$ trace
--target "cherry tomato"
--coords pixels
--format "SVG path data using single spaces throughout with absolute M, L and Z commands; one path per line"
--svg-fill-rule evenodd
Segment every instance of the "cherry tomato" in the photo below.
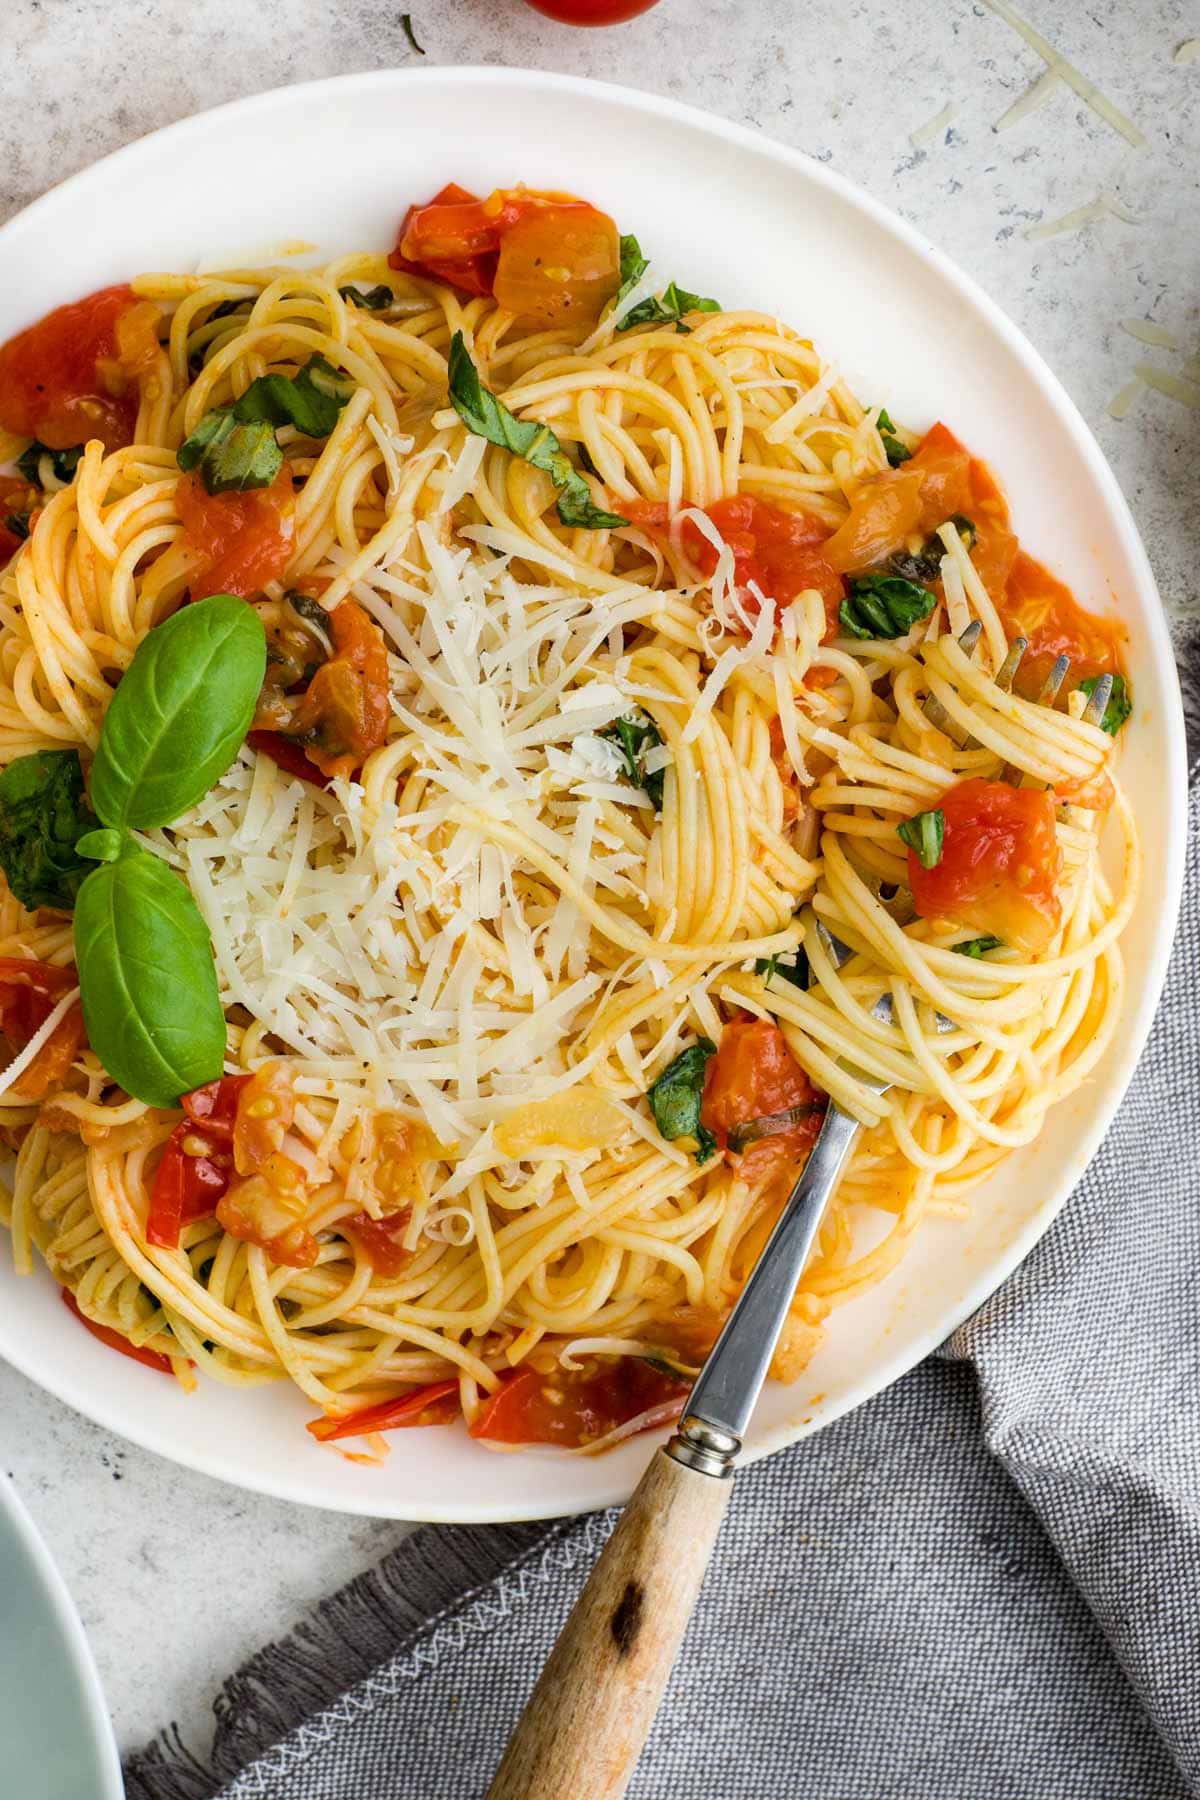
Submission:
M 557 1368 L 550 1374 L 528 1366 L 507 1379 L 483 1407 L 470 1428 L 472 1437 L 502 1444 L 548 1444 L 578 1449 L 603 1437 L 644 1412 L 656 1411 L 655 1423 L 665 1422 L 669 1408 L 677 1412 L 691 1384 L 636 1356 L 614 1358 L 591 1358 L 575 1372 Z
M 649 10 L 658 0 L 526 0 L 533 9 L 554 20 L 579 26 L 601 26 L 625 22 Z
M 183 1224 L 212 1215 L 234 1177 L 233 1134 L 239 1098 L 252 1079 L 247 1075 L 222 1077 L 181 1097 L 185 1119 L 173 1129 L 164 1147 L 152 1185 L 147 1224 L 147 1242 L 165 1247 L 177 1248 Z
M 944 823 L 943 853 L 934 868 L 924 869 L 914 851 L 907 852 L 909 884 L 916 910 L 923 917 L 944 917 L 1034 954 L 1044 948 L 1060 924 L 1061 910 L 1057 892 L 1059 861 L 1053 797 L 1046 791 L 1013 787 L 1004 782 L 970 778 L 949 789 L 939 801 Z
M 339 1221 L 337 1227 L 372 1266 L 377 1274 L 387 1279 L 393 1279 L 401 1274 L 415 1253 L 404 1247 L 403 1240 L 411 1214 L 411 1208 L 405 1207 L 401 1211 L 376 1219 L 363 1210 Z
M 318 669 L 298 705 L 290 734 L 300 741 L 308 758 L 327 776 L 352 774 L 371 752 L 385 743 L 390 715 L 390 685 L 385 642 L 379 627 L 356 602 L 346 599 L 330 614 L 335 655 Z
M 739 1128 L 797 1107 L 811 1110 L 783 1131 L 756 1139 L 740 1154 L 729 1153 L 742 1179 L 758 1185 L 785 1171 L 794 1175 L 810 1150 L 820 1129 L 823 1099 L 793 1056 L 778 1026 L 763 1019 L 738 1018 L 725 1025 L 717 1053 L 708 1064 L 700 1119 L 724 1151 Z
M 306 1428 L 318 1441 L 332 1441 L 391 1429 L 451 1423 L 460 1416 L 459 1385 L 457 1379 L 447 1379 L 412 1391 L 396 1399 L 382 1402 L 340 1418 L 329 1417 L 308 1421 Z
M 401 224 L 395 249 L 388 258 L 390 268 L 435 279 L 482 297 L 491 296 L 498 256 L 498 238 L 493 220 L 483 221 L 481 200 L 454 182 L 448 184 L 425 206 L 410 206 Z
M 136 376 L 156 354 L 158 309 L 122 285 L 110 287 L 57 309 L 0 347 L 0 427 L 60 450 L 99 437 L 109 450 L 131 442 L 138 406 Z M 136 319 L 122 330 L 122 320 L 136 313 Z
M 198 473 L 182 476 L 176 488 L 176 506 L 184 526 L 184 543 L 201 558 L 189 579 L 193 599 L 216 593 L 231 593 L 247 599 L 262 591 L 267 583 L 281 578 L 291 557 L 294 539 L 294 491 L 286 462 L 271 487 L 209 495 Z
M 16 1055 L 45 1023 L 63 995 L 78 983 L 75 967 L 63 968 L 29 959 L 0 957 L 0 1027 Z M 13 1098 L 26 1101 L 38 1100 L 64 1079 L 86 1041 L 81 1008 L 77 1002 L 70 1008 L 32 1060 L 7 1090 Z
M 825 601 L 828 632 L 836 625 L 837 611 L 845 592 L 842 579 L 824 555 L 828 530 L 821 522 L 800 511 L 790 511 L 748 494 L 725 497 L 705 510 L 732 552 L 740 606 L 750 619 L 756 618 L 760 607 L 751 582 L 781 610 L 805 590 L 816 589 Z M 720 553 L 691 519 L 685 519 L 682 536 L 686 549 L 705 575 L 713 574 Z M 634 523 L 644 523 L 645 511 Z
M 64 1287 L 60 1291 L 63 1302 L 89 1333 L 104 1344 L 131 1359 L 160 1372 L 172 1374 L 171 1360 L 166 1356 L 143 1347 L 135 1346 L 120 1332 L 92 1320 L 82 1312 L 72 1292 Z

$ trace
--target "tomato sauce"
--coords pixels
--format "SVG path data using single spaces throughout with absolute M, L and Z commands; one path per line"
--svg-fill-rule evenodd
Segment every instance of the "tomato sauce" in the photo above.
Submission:
M 248 599 L 261 592 L 268 582 L 282 579 L 294 546 L 294 491 L 286 462 L 269 488 L 209 495 L 198 472 L 180 478 L 176 492 L 176 505 L 184 528 L 184 545 L 200 558 L 189 579 L 193 600 L 217 593 L 229 593 Z
M 741 1178 L 755 1185 L 762 1185 L 782 1173 L 797 1174 L 820 1130 L 824 1100 L 790 1052 L 780 1027 L 764 1019 L 737 1018 L 725 1026 L 717 1053 L 709 1062 L 701 1110 L 701 1123 L 714 1136 L 720 1149 L 727 1151 Z M 757 1121 L 797 1107 L 808 1110 L 785 1130 L 752 1141 L 740 1154 L 729 1148 L 738 1131 Z
M 0 347 L 0 427 L 17 435 L 36 438 L 52 449 L 65 449 L 98 437 L 110 451 L 132 441 L 139 403 L 138 378 L 156 357 L 158 308 L 137 298 L 130 287 L 118 284 L 59 308 Z
M 1055 827 L 1054 796 L 1042 790 L 1014 787 L 1004 782 L 970 778 L 947 790 L 939 803 L 945 825 L 941 857 L 935 866 L 926 870 L 912 849 L 908 851 L 908 880 L 917 913 L 923 917 L 943 917 L 1036 955 L 1043 950 L 1062 920 L 1057 888 L 1060 860 Z

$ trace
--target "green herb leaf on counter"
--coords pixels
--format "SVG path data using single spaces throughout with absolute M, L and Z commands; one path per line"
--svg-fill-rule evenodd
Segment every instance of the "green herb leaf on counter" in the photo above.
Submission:
M 405 12 L 400 14 L 400 23 L 406 37 L 413 50 L 418 54 L 425 56 L 426 52 L 415 36 L 411 13 Z

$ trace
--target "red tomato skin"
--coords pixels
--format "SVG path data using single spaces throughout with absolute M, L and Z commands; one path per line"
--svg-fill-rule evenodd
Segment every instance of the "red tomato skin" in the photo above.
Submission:
M 309 759 L 300 745 L 278 732 L 256 729 L 248 733 L 247 742 L 252 748 L 267 755 L 287 773 L 321 788 L 327 788 L 332 778 L 324 773 Z
M 643 1412 L 676 1400 L 681 1406 L 691 1384 L 657 1369 L 639 1357 L 598 1358 L 574 1372 L 559 1368 L 548 1374 L 529 1366 L 508 1377 L 484 1405 L 470 1427 L 471 1437 L 502 1444 L 545 1444 L 577 1449 L 597 1440 Z
M 238 1099 L 251 1076 L 222 1077 L 180 1098 L 186 1119 L 174 1127 L 164 1147 L 152 1185 L 146 1232 L 148 1243 L 177 1249 L 183 1225 L 213 1214 L 230 1185 L 235 1173 L 231 1146 Z M 194 1148 L 197 1140 L 207 1145 L 207 1154 L 191 1154 L 186 1146 Z
M 159 1372 L 169 1374 L 173 1373 L 170 1358 L 145 1348 L 135 1346 L 119 1332 L 96 1322 L 87 1317 L 79 1307 L 71 1290 L 65 1287 L 60 1289 L 61 1297 L 68 1310 L 75 1316 L 88 1332 L 104 1344 L 131 1359 Z
M 404 1247 L 402 1240 L 411 1216 L 411 1208 L 406 1207 L 399 1212 L 376 1219 L 366 1212 L 361 1211 L 339 1221 L 338 1228 L 372 1265 L 376 1273 L 385 1279 L 397 1278 L 412 1260 L 413 1252 Z
M 389 266 L 403 272 L 440 281 L 480 297 L 491 297 L 498 259 L 498 241 L 488 241 L 482 249 L 449 257 L 423 257 L 419 260 L 404 254 L 403 245 L 419 224 L 420 215 L 436 208 L 462 209 L 463 223 L 470 209 L 471 222 L 475 224 L 475 212 L 482 204 L 474 194 L 455 183 L 449 183 L 439 191 L 425 207 L 410 205 L 401 223 L 395 248 L 388 259 Z
M 1059 860 L 1052 795 L 1037 789 L 1017 789 L 1003 782 L 971 778 L 946 791 L 939 803 L 944 822 L 943 854 L 933 869 L 924 869 L 913 851 L 908 852 L 908 878 L 916 910 L 921 917 L 947 917 L 1033 951 L 1042 948 L 1060 922 L 1061 910 L 1056 888 Z
M 137 388 L 118 394 L 106 383 L 98 365 L 118 359 L 117 320 L 139 302 L 130 287 L 118 284 L 56 309 L 0 347 L 0 427 L 22 436 L 36 437 L 53 449 L 64 449 L 98 436 L 109 450 L 131 441 L 137 412 Z
M 745 1181 L 761 1184 L 786 1168 L 797 1172 L 821 1128 L 821 1096 L 790 1051 L 779 1027 L 766 1020 L 743 1017 L 726 1024 L 717 1053 L 708 1065 L 700 1119 Z M 814 1112 L 784 1132 L 754 1142 L 740 1156 L 728 1151 L 729 1136 L 737 1127 L 796 1106 L 812 1106 Z
M 75 967 L 59 967 L 24 958 L 0 958 L 0 1029 L 19 1053 L 46 1021 L 63 995 L 78 982 Z M 77 1002 L 62 1018 L 53 1033 L 8 1091 L 14 1098 L 27 1101 L 40 1100 L 64 1078 L 86 1040 L 81 1009 Z
M 750 619 L 758 617 L 759 602 L 749 583 L 753 584 L 782 611 L 805 589 L 817 589 L 826 604 L 826 637 L 835 635 L 838 609 L 846 591 L 840 574 L 827 562 L 821 547 L 830 535 L 822 522 L 800 511 L 790 511 L 749 494 L 724 497 L 705 510 L 733 554 L 740 605 Z M 683 521 L 683 544 L 705 575 L 712 575 L 719 559 L 717 550 L 690 518 Z
M 460 1416 L 459 1385 L 457 1378 L 432 1384 L 390 1401 L 385 1401 L 340 1418 L 328 1417 L 308 1421 L 305 1429 L 319 1441 L 326 1442 L 398 1428 L 449 1424 Z
M 649 10 L 658 0 L 527 0 L 527 4 L 540 13 L 556 21 L 577 26 L 596 27 L 626 22 Z
M 248 599 L 261 592 L 268 582 L 282 578 L 292 553 L 294 537 L 294 492 L 286 462 L 273 484 L 266 488 L 209 496 L 198 473 L 182 476 L 176 488 L 176 506 L 184 526 L 184 544 L 201 559 L 188 578 L 193 600 L 217 593 L 229 593 Z

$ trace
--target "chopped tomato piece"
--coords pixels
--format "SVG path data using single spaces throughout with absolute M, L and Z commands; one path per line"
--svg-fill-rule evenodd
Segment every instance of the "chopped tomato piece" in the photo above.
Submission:
M 320 667 L 297 704 L 290 732 L 302 745 L 307 756 L 327 777 L 351 775 L 371 752 L 385 743 L 390 715 L 390 683 L 385 642 L 379 627 L 357 603 L 347 598 L 330 614 L 335 655 Z
M 1004 782 L 971 778 L 946 791 L 939 803 L 945 825 L 941 858 L 933 868 L 924 869 L 913 850 L 908 852 L 909 883 L 917 913 L 923 917 L 943 917 L 1034 954 L 1044 949 L 1061 922 L 1061 910 L 1057 889 L 1060 857 L 1056 837 L 1053 796 L 1042 790 L 1015 788 Z
M 956 514 L 973 517 L 972 459 L 970 453 L 943 423 L 937 422 L 929 431 L 905 468 L 920 471 L 924 478 L 920 491 L 921 514 L 917 525 L 930 533 Z
M 157 352 L 157 307 L 139 300 L 127 285 L 105 288 L 83 299 L 58 308 L 0 347 L 0 427 L 15 434 L 39 439 L 50 448 L 65 449 L 97 437 L 111 450 L 131 442 L 138 408 L 137 377 Z
M 743 1179 L 759 1186 L 784 1172 L 796 1176 L 820 1130 L 825 1101 L 791 1053 L 780 1027 L 764 1019 L 738 1018 L 725 1025 L 717 1052 L 708 1065 L 701 1111 L 701 1123 L 713 1135 Z M 754 1137 L 741 1152 L 734 1148 L 749 1126 L 793 1109 L 802 1109 L 800 1116 L 782 1129 Z
M 0 958 L 0 1029 L 17 1055 L 45 1023 L 63 995 L 79 982 L 74 966 L 64 968 L 25 958 Z M 12 1098 L 28 1101 L 41 1100 L 51 1088 L 60 1085 L 86 1041 L 82 1012 L 77 1001 L 67 1012 L 30 1063 L 7 1090 Z
M 668 530 L 670 522 L 670 509 L 665 501 L 653 501 L 637 498 L 631 501 L 622 501 L 623 512 L 631 524 L 649 532 Z
M 583 324 L 594 320 L 620 283 L 617 227 L 608 216 L 572 196 L 526 190 L 497 190 L 484 200 L 451 183 L 426 206 L 408 208 L 389 264 L 394 268 L 440 280 L 471 294 L 494 297 L 509 311 L 544 324 Z
M 33 515 L 41 508 L 42 496 L 40 489 L 32 486 L 20 477 L 0 477 L 0 570 L 16 553 L 32 527 Z
M 922 496 L 926 475 L 913 458 L 902 466 L 870 478 L 859 488 L 846 519 L 826 542 L 822 552 L 830 565 L 843 574 L 858 574 L 875 567 L 904 546 L 907 539 L 921 529 L 923 516 Z
M 276 731 L 253 729 L 247 734 L 247 742 L 251 748 L 266 754 L 287 773 L 321 788 L 329 787 L 331 779 L 309 760 L 302 747 L 293 740 Z
M 184 528 L 184 544 L 198 559 L 189 580 L 193 600 L 216 593 L 231 593 L 247 599 L 262 591 L 268 582 L 281 579 L 292 554 L 294 539 L 294 492 L 286 461 L 272 485 L 265 488 L 209 495 L 198 472 L 181 477 L 176 488 L 176 505 Z
M 165 1144 L 152 1185 L 146 1233 L 149 1244 L 178 1248 L 183 1225 L 213 1214 L 234 1177 L 233 1130 L 239 1095 L 250 1082 L 251 1076 L 225 1076 L 180 1098 L 186 1119 L 174 1128 Z
M 231 1133 L 235 1166 L 240 1175 L 252 1175 L 265 1168 L 270 1160 L 280 1152 L 294 1119 L 296 1103 L 292 1073 L 288 1065 L 280 1060 L 263 1064 L 247 1081 L 241 1080 L 236 1096 L 236 1111 Z
M 725 497 L 705 510 L 733 554 L 739 603 L 750 619 L 758 617 L 759 605 L 755 587 L 781 611 L 807 589 L 819 591 L 825 603 L 828 635 L 832 634 L 845 590 L 842 579 L 826 558 L 825 549 L 829 534 L 823 523 L 800 511 L 789 511 L 749 494 Z M 692 519 L 685 519 L 682 532 L 684 545 L 705 576 L 713 575 L 720 553 Z
M 308 1197 L 304 1171 L 282 1152 L 270 1156 L 259 1171 L 233 1184 L 216 1207 L 218 1221 L 229 1234 L 259 1246 L 277 1263 L 303 1268 L 313 1267 L 321 1251 L 317 1239 L 307 1228 Z
M 411 1217 L 411 1208 L 376 1219 L 363 1210 L 338 1221 L 338 1228 L 373 1267 L 376 1273 L 386 1279 L 397 1278 L 412 1259 L 413 1252 L 405 1247 L 403 1240 Z
M 133 1344 L 120 1332 L 90 1319 L 80 1308 L 71 1290 L 65 1287 L 60 1290 L 62 1301 L 89 1333 L 105 1345 L 150 1368 L 168 1374 L 172 1373 L 171 1359 L 160 1353 Z
M 330 1441 L 398 1428 L 449 1424 L 460 1416 L 459 1383 L 456 1378 L 416 1389 L 396 1399 L 382 1402 L 342 1417 L 326 1417 L 309 1421 L 306 1428 L 319 1441 Z
M 483 1406 L 470 1428 L 472 1437 L 496 1443 L 517 1445 L 535 1443 L 577 1449 L 593 1443 L 644 1414 L 654 1415 L 645 1422 L 648 1429 L 677 1415 L 691 1383 L 661 1370 L 639 1357 L 590 1358 L 575 1372 L 556 1367 L 550 1374 L 528 1366 L 507 1379 Z

